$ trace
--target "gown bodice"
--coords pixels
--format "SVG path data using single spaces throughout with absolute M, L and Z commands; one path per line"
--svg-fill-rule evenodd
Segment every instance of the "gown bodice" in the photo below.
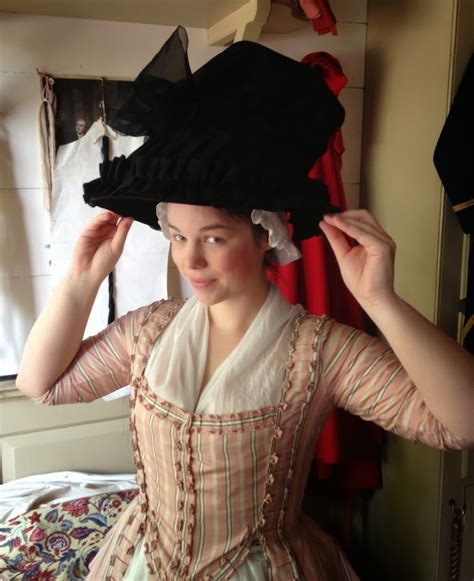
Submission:
M 130 423 L 139 494 L 132 504 L 127 526 L 120 532 L 116 529 L 106 541 L 117 545 L 117 552 L 110 555 L 107 563 L 94 559 L 89 578 L 119 579 L 126 570 L 138 537 L 143 534 L 147 571 L 150 579 L 230 579 L 256 543 L 261 547 L 272 580 L 300 579 L 300 565 L 292 548 L 290 537 L 300 531 L 300 515 L 287 511 L 304 419 L 316 385 L 317 366 L 308 354 L 308 342 L 312 343 L 324 318 L 316 319 L 303 312 L 295 320 L 290 342 L 280 401 L 277 405 L 239 413 L 219 414 L 197 414 L 187 412 L 157 395 L 150 387 L 144 373 L 156 334 L 148 331 L 164 328 L 179 308 L 179 304 L 168 304 L 166 314 L 159 308 L 152 310 L 135 339 L 132 361 L 130 406 L 131 412 Z M 346 576 L 339 579 L 357 579 L 341 556 Z M 313 534 L 326 536 L 319 528 L 311 523 Z M 305 469 L 309 470 L 311 455 L 309 446 Z M 123 535 L 121 543 L 116 542 L 119 534 Z

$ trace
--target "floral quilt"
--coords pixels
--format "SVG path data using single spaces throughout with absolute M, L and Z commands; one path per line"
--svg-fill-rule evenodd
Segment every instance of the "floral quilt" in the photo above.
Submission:
M 80 580 L 87 576 L 90 563 L 100 548 L 105 536 L 137 494 L 137 488 L 111 493 L 105 493 L 50 505 L 33 510 L 0 524 L 0 581 L 14 580 L 33 581 Z

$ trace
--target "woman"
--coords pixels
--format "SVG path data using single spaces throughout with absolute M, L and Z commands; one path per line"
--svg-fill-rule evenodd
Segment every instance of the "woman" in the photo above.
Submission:
M 275 544 L 267 557 L 274 577 L 288 579 L 294 566 L 309 579 L 356 579 L 336 547 L 311 523 L 303 526 L 287 506 L 299 506 L 315 437 L 332 405 L 340 405 L 399 433 L 438 447 L 461 448 L 474 441 L 472 421 L 474 364 L 470 355 L 395 295 L 393 288 L 394 243 L 369 213 L 359 210 L 325 217 L 320 225 L 336 254 L 346 284 L 390 342 L 399 359 L 417 387 L 408 378 L 389 349 L 380 342 L 331 321 L 308 317 L 301 320 L 303 310 L 287 305 L 265 276 L 264 259 L 270 247 L 264 231 L 256 232 L 250 221 L 211 207 L 169 203 L 167 215 L 173 258 L 181 273 L 193 286 L 195 299 L 182 308 L 188 312 L 167 323 L 176 305 L 172 300 L 153 307 L 157 321 L 146 321 L 148 309 L 140 309 L 112 325 L 101 337 L 80 343 L 96 291 L 120 256 L 132 220 L 107 212 L 94 219 L 79 239 L 69 273 L 30 334 L 18 380 L 19 389 L 45 403 L 88 401 L 127 383 L 130 357 L 143 358 L 138 367 L 143 370 L 147 357 L 151 358 L 143 377 L 137 369 L 133 399 L 153 408 L 146 418 L 160 418 L 167 430 L 171 422 L 161 406 L 171 401 L 181 423 L 177 429 L 177 447 L 190 441 L 192 450 L 187 461 L 195 481 L 183 484 L 183 501 L 168 489 L 180 481 L 178 472 L 168 470 L 173 458 L 176 464 L 182 458 L 160 430 L 150 437 L 139 412 L 132 413 L 136 460 L 142 493 L 141 506 L 136 506 L 126 546 L 112 534 L 92 565 L 91 579 L 108 578 L 114 570 L 110 557 L 140 542 L 139 526 L 145 522 L 144 532 L 150 535 L 149 543 L 164 543 L 148 570 L 151 578 L 159 578 L 159 564 L 178 579 L 207 574 L 233 574 L 232 579 L 265 579 L 267 563 L 260 547 Z M 280 460 L 297 471 L 293 483 L 285 471 L 286 486 L 292 497 L 285 503 L 275 495 L 284 531 L 266 529 L 264 504 L 274 493 L 276 481 L 268 459 L 276 455 L 270 443 L 281 426 L 285 399 L 299 410 L 290 416 L 287 440 L 297 430 L 303 403 L 289 399 L 282 384 L 289 342 L 294 341 L 295 325 L 299 325 L 300 358 L 306 350 L 318 356 L 319 382 L 294 376 L 297 384 L 314 386 L 321 392 L 310 400 L 311 425 L 306 417 L 293 455 L 286 451 Z M 222 476 L 222 454 L 213 447 L 237 451 L 246 461 L 249 444 L 236 429 L 245 429 L 244 421 L 261 431 L 247 430 L 262 457 L 249 465 L 261 475 L 254 479 L 256 502 L 242 501 L 239 485 L 248 493 L 247 468 L 228 461 L 229 483 Z M 239 360 L 247 361 L 253 380 L 262 366 L 271 377 L 266 385 L 262 376 L 251 386 L 235 382 L 243 372 Z M 176 542 L 188 540 L 180 532 L 180 517 L 188 522 L 191 553 L 176 549 Z M 126 579 L 142 578 L 145 555 L 139 552 Z M 144 383 L 158 383 L 167 370 L 170 377 L 162 383 L 161 397 L 153 400 Z M 167 324 L 172 335 L 161 351 L 165 366 L 157 348 L 160 327 Z M 223 426 L 228 410 L 245 413 L 238 423 Z M 208 505 L 228 522 L 212 532 L 213 518 Z M 211 497 L 215 485 L 220 502 L 231 505 L 220 512 Z M 169 482 L 158 492 L 151 492 L 149 486 L 158 489 L 157 477 Z M 179 371 L 169 364 L 179 357 L 186 362 Z M 177 338 L 187 341 L 183 349 L 172 350 Z M 142 334 L 135 350 L 131 347 L 131 335 Z M 290 546 L 286 560 L 280 553 L 285 539 Z M 343 233 L 358 241 L 358 246 L 349 245 Z M 210 428 L 200 427 L 211 412 Z M 220 438 L 219 444 L 202 442 L 207 438 Z M 259 348 L 257 362 L 247 355 Z M 207 327 L 198 319 L 207 311 Z M 216 466 L 205 466 L 214 453 Z M 153 443 L 164 448 L 149 454 Z M 330 371 L 335 352 L 339 360 Z M 140 514 L 149 514 L 147 521 L 139 519 Z M 235 448 L 231 438 L 240 439 Z M 273 321 L 277 330 L 267 327 Z M 341 379 L 351 373 L 350 381 Z
M 282 579 L 358 579 L 336 544 L 299 510 L 317 434 L 335 405 L 402 435 L 436 447 L 457 449 L 473 445 L 474 364 L 470 355 L 400 299 L 393 291 L 394 242 L 365 210 L 319 215 L 332 209 L 322 195 L 310 197 L 301 173 L 313 154 L 311 138 L 301 148 L 307 159 L 301 166 L 296 159 L 284 165 L 283 191 L 292 177 L 293 190 L 283 195 L 273 174 L 247 175 L 253 164 L 243 163 L 240 174 L 232 164 L 235 143 L 242 147 L 240 129 L 231 118 L 232 140 L 221 133 L 227 117 L 206 105 L 205 111 L 216 120 L 209 158 L 181 165 L 174 163 L 188 143 L 193 120 L 178 129 L 175 143 L 165 126 L 166 141 L 155 132 L 137 155 L 103 168 L 102 177 L 90 187 L 102 206 L 122 211 L 101 213 L 86 227 L 76 247 L 70 271 L 30 333 L 18 379 L 19 388 L 42 403 L 88 402 L 130 382 L 131 432 L 140 493 L 109 534 L 91 566 L 89 579 Z M 173 257 L 181 273 L 193 287 L 194 297 L 184 304 L 177 300 L 161 301 L 125 315 L 95 337 L 80 341 L 99 285 L 120 257 L 132 220 L 124 214 L 152 223 L 151 209 L 165 235 L 170 238 Z M 295 233 L 323 231 L 335 252 L 345 283 L 391 345 L 325 318 L 308 316 L 301 307 L 288 305 L 265 277 L 270 255 L 282 261 L 297 257 L 286 224 L 279 211 L 292 211 Z M 214 157 L 234 170 L 230 174 L 215 171 Z M 203 150 L 201 116 L 197 117 L 199 151 Z M 238 205 L 233 188 L 244 181 L 251 191 L 241 188 Z M 335 106 L 331 131 L 340 121 Z M 283 159 L 298 145 L 291 141 Z M 252 63 L 261 49 L 251 48 Z M 260 73 L 252 79 L 252 88 L 260 82 Z M 261 142 L 274 153 L 270 139 Z M 235 51 L 222 58 L 233 59 Z

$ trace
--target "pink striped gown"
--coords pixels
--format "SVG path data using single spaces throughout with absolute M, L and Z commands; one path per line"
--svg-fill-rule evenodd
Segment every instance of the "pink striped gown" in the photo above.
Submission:
M 252 411 L 220 415 L 203 415 L 188 413 L 161 398 L 151 390 L 144 376 L 145 367 L 153 344 L 182 304 L 170 299 L 156 303 L 125 315 L 96 336 L 86 339 L 74 361 L 54 386 L 37 401 L 49 405 L 91 401 L 129 383 L 132 388 L 130 399 L 132 444 L 140 491 L 119 521 L 109 532 L 101 549 L 92 562 L 88 579 L 94 581 L 123 579 L 138 541 L 144 535 L 145 557 L 149 578 L 157 580 L 228 580 L 244 561 L 255 542 L 262 548 L 270 579 L 276 581 L 301 580 L 324 581 L 358 580 L 335 541 L 301 511 L 301 503 L 317 437 L 327 417 L 337 405 L 400 435 L 439 448 L 460 449 L 471 445 L 444 428 L 428 410 L 390 348 L 379 340 L 323 317 L 314 317 L 304 313 L 296 320 L 289 346 L 285 376 L 278 405 Z

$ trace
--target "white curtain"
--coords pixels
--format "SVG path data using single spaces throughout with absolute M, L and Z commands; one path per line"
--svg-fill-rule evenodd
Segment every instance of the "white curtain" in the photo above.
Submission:
M 103 210 L 89 206 L 84 203 L 82 184 L 99 177 L 99 164 L 102 160 L 102 136 L 107 135 L 110 140 L 110 158 L 122 155 L 127 156 L 143 143 L 143 137 L 120 136 L 98 119 L 84 136 L 76 141 L 59 147 L 56 158 L 51 199 L 51 243 L 53 287 L 62 279 L 69 265 L 74 245 L 83 227 L 91 218 Z M 167 297 L 167 274 L 169 243 L 162 234 L 136 221 L 130 231 L 123 254 L 115 270 L 116 304 L 116 317 L 158 299 Z M 96 333 L 107 325 L 109 293 L 107 279 L 101 286 L 87 326 L 85 336 Z

